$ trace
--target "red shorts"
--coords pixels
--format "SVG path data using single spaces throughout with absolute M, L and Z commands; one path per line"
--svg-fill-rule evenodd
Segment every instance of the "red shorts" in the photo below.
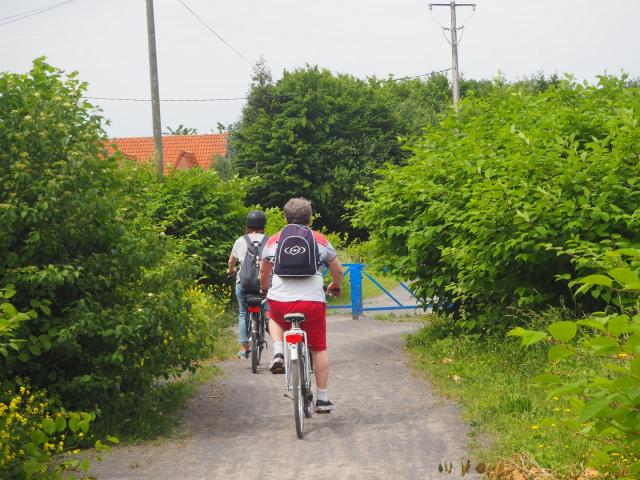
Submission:
M 327 349 L 326 340 L 326 304 L 322 302 L 310 301 L 281 302 L 272 300 L 268 300 L 270 310 L 269 312 L 270 316 L 282 329 L 287 330 L 291 328 L 291 323 L 284 320 L 284 315 L 291 313 L 303 313 L 306 317 L 305 321 L 301 323 L 301 327 L 307 334 L 307 341 L 310 349 L 316 351 L 322 351 Z

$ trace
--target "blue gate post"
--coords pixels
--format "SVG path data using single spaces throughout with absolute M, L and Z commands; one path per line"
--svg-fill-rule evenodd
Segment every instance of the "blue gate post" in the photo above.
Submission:
M 362 312 L 363 305 L 362 294 L 362 285 L 364 264 L 348 264 L 348 267 L 351 272 L 350 275 L 351 300 L 352 318 L 357 320 Z

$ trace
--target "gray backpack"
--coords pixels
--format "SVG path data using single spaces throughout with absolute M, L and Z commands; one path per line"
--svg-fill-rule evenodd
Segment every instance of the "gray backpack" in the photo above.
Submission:
M 248 293 L 253 293 L 258 294 L 260 290 L 260 285 L 259 276 L 261 255 L 268 238 L 266 234 L 261 241 L 252 241 L 248 235 L 243 236 L 247 244 L 247 252 L 240 268 L 239 279 L 240 286 Z

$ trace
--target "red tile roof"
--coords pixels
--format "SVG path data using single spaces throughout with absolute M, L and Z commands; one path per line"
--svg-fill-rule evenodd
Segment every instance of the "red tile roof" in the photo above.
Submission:
M 216 156 L 225 156 L 227 151 L 227 132 L 218 134 L 188 135 L 162 135 L 164 164 L 166 173 L 175 169 L 182 157 L 195 158 L 195 163 L 202 168 L 207 169 L 211 167 Z M 126 138 L 111 138 L 107 147 L 110 153 L 115 149 L 111 146 L 115 144 L 119 151 L 128 158 L 140 161 L 154 161 L 154 144 L 153 137 L 128 137 Z M 180 166 L 184 168 L 184 160 Z

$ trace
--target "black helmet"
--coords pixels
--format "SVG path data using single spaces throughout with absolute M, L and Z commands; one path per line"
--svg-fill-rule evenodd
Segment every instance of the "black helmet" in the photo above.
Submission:
M 247 216 L 246 223 L 246 227 L 256 229 L 261 229 L 265 227 L 266 223 L 266 216 L 264 212 L 255 210 L 249 212 Z

